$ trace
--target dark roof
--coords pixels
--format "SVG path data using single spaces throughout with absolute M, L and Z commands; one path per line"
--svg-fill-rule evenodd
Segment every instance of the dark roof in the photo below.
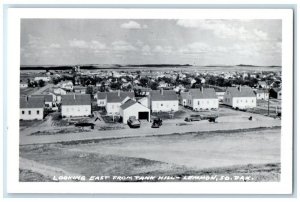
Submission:
M 187 99 L 188 97 L 188 92 L 181 92 L 180 95 L 183 99 Z
M 97 99 L 106 99 L 106 92 L 98 92 L 97 95 Z
M 264 89 L 258 89 L 256 92 L 256 94 L 261 93 L 269 93 L 268 90 Z
M 33 97 L 28 97 L 28 99 L 25 97 L 21 97 L 20 100 L 20 108 L 44 108 L 44 98 L 42 97 L 37 96 Z
M 62 95 L 62 105 L 91 105 L 91 98 L 89 94 L 70 94 L 66 95 Z
M 123 101 L 126 97 L 133 98 L 134 98 L 134 93 L 132 92 L 119 92 L 121 93 L 115 92 L 108 92 L 106 93 L 107 97 L 107 102 L 110 103 L 118 103 Z
M 170 100 L 168 101 L 178 100 L 177 93 L 176 95 L 175 91 L 171 90 L 161 90 L 163 91 L 157 90 L 155 90 L 150 92 L 152 102 L 153 101 L 166 101 Z
M 120 108 L 124 110 L 125 109 L 126 109 L 131 106 L 137 103 L 137 102 L 134 101 L 130 99 L 129 100 L 125 102 L 125 103 L 120 106 Z
M 193 99 L 217 99 L 216 93 L 214 89 L 212 88 L 203 88 L 203 92 L 199 89 L 190 89 L 190 93 L 191 93 Z
M 281 91 L 281 88 L 273 88 L 270 90 L 277 92 Z
M 232 96 L 233 97 L 256 97 L 253 91 L 250 87 L 241 87 L 241 90 L 237 89 L 239 88 L 233 87 L 229 87 L 228 89 L 227 87 L 226 93 L 229 92 Z
M 52 102 L 53 100 L 53 95 L 49 94 L 45 95 L 40 95 L 42 94 L 38 95 L 31 95 L 31 97 L 38 97 L 43 98 L 45 102 Z

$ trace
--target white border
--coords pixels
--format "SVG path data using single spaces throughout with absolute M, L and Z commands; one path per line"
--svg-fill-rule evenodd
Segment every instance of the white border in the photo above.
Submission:
M 66 9 L 42 9 L 8 8 L 8 27 L 7 68 L 7 99 L 8 124 L 7 145 L 7 193 L 131 193 L 135 194 L 140 193 L 151 193 L 160 194 L 164 193 L 175 194 L 244 194 L 292 194 L 292 140 L 293 88 L 293 13 L 291 9 L 180 9 L 82 9 L 78 8 Z M 52 183 L 44 182 L 40 183 L 20 182 L 18 180 L 19 173 L 18 169 L 19 161 L 19 128 L 18 124 L 19 104 L 20 32 L 20 18 L 78 18 L 126 19 L 230 19 L 282 19 L 282 51 L 283 95 L 282 103 L 283 107 L 282 116 L 282 128 L 281 157 L 282 173 L 280 182 L 237 183 L 235 182 L 228 183 L 224 182 L 205 182 L 191 183 L 187 182 L 141 183 L 94 183 L 82 182 L 78 183 L 66 182 Z

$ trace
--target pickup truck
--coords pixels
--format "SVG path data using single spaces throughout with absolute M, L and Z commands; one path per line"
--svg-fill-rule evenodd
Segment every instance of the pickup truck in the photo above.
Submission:
M 129 119 L 127 120 L 127 124 L 128 124 L 130 128 L 139 128 L 140 126 L 140 121 L 138 119 L 137 120 L 135 116 L 133 116 L 129 117 Z

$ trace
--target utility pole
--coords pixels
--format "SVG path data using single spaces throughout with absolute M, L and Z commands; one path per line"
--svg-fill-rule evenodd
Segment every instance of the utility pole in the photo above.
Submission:
M 269 112 L 270 98 L 270 89 L 268 89 L 268 94 L 269 92 L 268 99 L 268 115 L 269 117 Z

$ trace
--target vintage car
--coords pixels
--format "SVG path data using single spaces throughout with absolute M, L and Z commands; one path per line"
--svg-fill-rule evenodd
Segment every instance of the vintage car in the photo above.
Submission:
M 153 121 L 152 126 L 150 127 L 155 128 L 159 128 L 162 124 L 162 119 L 158 118 L 155 118 Z
M 137 120 L 135 116 L 130 116 L 128 120 L 127 119 L 127 124 L 128 124 L 130 128 L 139 128 L 140 126 L 140 121 L 138 119 Z

